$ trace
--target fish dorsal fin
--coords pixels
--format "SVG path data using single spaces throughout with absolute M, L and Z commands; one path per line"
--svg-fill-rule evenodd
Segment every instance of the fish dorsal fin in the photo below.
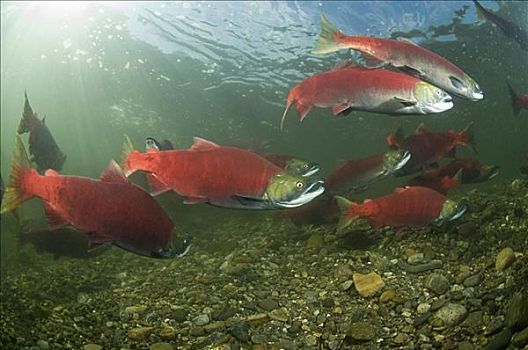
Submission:
M 396 40 L 402 42 L 410 44 L 417 46 L 419 46 L 418 44 L 411 40 L 407 38 L 401 37 L 397 37 Z
M 408 186 L 404 186 L 406 187 L 398 187 L 394 189 L 394 193 L 399 193 L 404 191 L 408 188 L 410 187 Z
M 52 169 L 47 169 L 45 172 L 45 176 L 50 176 L 50 177 L 54 176 L 58 176 L 60 175 L 56 170 Z
M 193 145 L 191 146 L 191 150 L 200 151 L 210 150 L 215 149 L 220 147 L 220 146 L 213 142 L 199 137 L 194 137 L 193 140 Z
M 151 189 L 150 193 L 152 196 L 156 196 L 171 190 L 171 188 L 157 177 L 153 174 L 147 174 L 147 180 Z
M 372 202 L 372 199 L 368 198 L 366 198 L 365 200 L 364 198 L 364 203 L 367 203 Z
M 343 60 L 335 65 L 332 69 L 333 71 L 350 68 L 354 67 L 358 67 L 357 63 L 352 60 Z
M 123 171 L 119 166 L 115 160 L 112 160 L 109 164 L 106 170 L 104 170 L 100 177 L 100 180 L 104 182 L 128 184 L 129 182 Z
M 415 133 L 415 134 L 420 135 L 429 133 L 429 131 L 426 127 L 424 123 L 423 122 L 416 128 Z
M 49 202 L 44 201 L 43 204 L 44 209 L 48 224 L 52 230 L 58 229 L 59 228 L 68 224 L 68 221 L 63 218 L 52 206 Z

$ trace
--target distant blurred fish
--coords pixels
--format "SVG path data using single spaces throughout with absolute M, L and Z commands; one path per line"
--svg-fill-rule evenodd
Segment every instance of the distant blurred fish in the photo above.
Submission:
M 521 48 L 528 51 L 528 31 L 522 28 L 518 25 L 505 19 L 486 9 L 477 1 L 473 0 L 477 10 L 477 13 L 483 16 L 490 21 L 499 27 L 506 36 L 517 41 Z
M 373 228 L 379 228 L 385 226 L 390 226 L 397 229 L 407 226 L 422 226 L 435 221 L 449 221 L 454 220 L 462 215 L 465 211 L 467 206 L 464 202 L 456 202 L 433 190 L 425 187 L 408 187 L 404 188 L 398 188 L 391 194 L 371 200 L 367 199 L 361 204 L 354 203 L 342 197 L 336 196 L 336 199 L 342 214 L 338 227 L 339 230 L 348 226 L 352 221 L 362 217 L 365 217 Z
M 417 186 L 426 187 L 434 190 L 444 195 L 448 193 L 448 191 L 459 186 L 461 182 L 462 170 L 460 170 L 452 177 L 446 176 L 431 176 L 426 174 L 415 177 L 408 182 L 405 186 Z
M 321 31 L 319 39 L 312 52 L 316 54 L 326 54 L 345 49 L 352 49 L 360 52 L 367 65 L 371 67 L 391 66 L 432 84 L 450 93 L 475 101 L 483 98 L 483 93 L 478 84 L 467 74 L 451 62 L 443 57 L 404 38 L 396 40 L 362 36 L 350 36 L 342 33 L 321 13 Z
M 435 178 L 450 177 L 454 177 L 460 170 L 460 183 L 463 184 L 476 183 L 486 181 L 494 177 L 499 174 L 500 169 L 498 166 L 490 165 L 486 165 L 475 159 L 466 158 L 462 159 L 456 159 L 446 165 L 436 169 L 431 169 L 421 176 L 424 177 Z
M 403 150 L 391 150 L 384 153 L 376 154 L 362 159 L 354 160 L 341 161 L 336 168 L 325 178 L 325 187 L 327 192 L 335 194 L 354 193 L 364 190 L 373 183 L 376 182 L 402 168 L 409 160 L 411 156 L 410 152 Z
M 96 256 L 102 253 L 105 249 L 101 248 L 89 250 L 89 236 L 85 233 L 76 230 L 72 228 L 61 228 L 56 230 L 40 230 L 21 233 L 18 238 L 18 241 L 21 246 L 28 244 L 34 246 L 37 251 L 49 253 L 54 255 L 54 258 L 64 257 L 81 258 L 87 258 Z
M 112 243 L 124 249 L 140 255 L 159 258 L 164 257 L 173 258 L 187 253 L 189 245 L 182 251 L 173 247 L 173 234 L 174 224 L 161 207 L 150 195 L 137 186 L 129 182 L 117 164 L 113 160 L 98 181 L 84 177 L 60 175 L 56 171 L 49 169 L 41 176 L 32 168 L 20 137 L 17 135 L 9 182 L 6 192 L 6 199 L 2 204 L 1 213 L 13 210 L 26 200 L 36 196 L 42 199 L 48 223 L 52 229 L 61 227 L 69 224 L 88 233 L 90 245 L 95 246 L 107 243 Z
M 522 109 L 528 109 L 528 93 L 522 94 L 517 94 L 511 86 L 511 85 L 508 81 L 507 83 L 510 95 L 513 111 L 516 116 L 519 114 Z
M 159 142 L 155 139 L 151 137 L 147 137 L 146 140 L 146 149 L 153 148 L 161 151 L 162 150 L 170 150 L 175 149 L 173 145 L 169 140 L 165 139 L 160 142 Z
M 291 88 L 288 94 L 286 107 L 281 120 L 281 130 L 283 127 L 284 121 L 290 107 L 295 104 L 297 113 L 302 121 L 314 106 L 323 108 L 332 107 L 333 114 L 346 116 L 354 110 L 382 113 L 391 115 L 406 114 L 423 114 L 438 113 L 448 110 L 453 107 L 452 97 L 444 91 L 428 83 L 406 74 L 391 71 L 383 68 L 371 69 L 358 66 L 353 63 L 342 63 L 332 70 L 315 74 Z
M 38 170 L 42 172 L 48 169 L 61 170 L 66 158 L 66 157 L 60 149 L 47 126 L 45 124 L 45 116 L 42 120 L 38 119 L 37 114 L 32 111 L 26 92 L 25 95 L 25 102 L 23 115 L 18 127 L 18 134 L 29 132 L 29 151 L 32 156 L 32 160 L 36 163 Z
M 452 131 L 436 133 L 431 132 L 422 124 L 416 129 L 415 133 L 405 138 L 401 127 L 394 133 L 388 135 L 387 140 L 389 147 L 397 149 L 408 150 L 411 154 L 411 159 L 400 169 L 394 174 L 398 176 L 406 175 L 418 171 L 424 167 L 435 163 L 447 156 L 454 158 L 457 145 L 463 145 L 475 151 L 473 136 L 471 127 L 473 123 L 470 123 L 463 131 Z

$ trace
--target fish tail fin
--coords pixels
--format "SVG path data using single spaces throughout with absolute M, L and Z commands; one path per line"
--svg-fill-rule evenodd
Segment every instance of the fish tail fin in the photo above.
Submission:
M 5 213 L 13 210 L 20 206 L 20 204 L 34 196 L 31 194 L 26 192 L 26 179 L 28 174 L 32 173 L 36 175 L 36 170 L 32 168 L 30 161 L 22 142 L 21 138 L 17 134 L 11 169 L 10 178 L 6 189 L 4 195 L 1 208 L 0 213 Z
M 29 132 L 31 128 L 31 124 L 34 123 L 35 116 L 34 114 L 31 106 L 28 99 L 27 93 L 28 92 L 24 91 L 25 102 L 24 103 L 24 109 L 22 117 L 19 123 L 17 131 L 19 135 L 20 134 L 21 134 Z
M 296 103 L 296 100 L 294 96 L 293 89 L 295 88 L 292 88 L 289 93 L 287 99 L 286 107 L 281 119 L 280 125 L 280 129 L 281 131 L 283 130 L 285 118 L 288 112 L 292 105 Z
M 511 100 L 511 102 L 514 114 L 516 117 L 520 112 L 521 108 L 518 106 L 517 101 L 518 96 L 514 89 L 512 87 L 508 80 L 507 83 Z
M 122 147 L 121 154 L 119 158 L 119 164 L 127 177 L 131 175 L 131 174 L 135 172 L 135 169 L 131 166 L 129 157 L 131 153 L 136 152 L 138 152 L 134 150 L 134 146 L 129 136 L 125 134 L 124 137 L 124 141 Z
M 321 55 L 339 51 L 341 48 L 339 44 L 335 39 L 336 35 L 341 33 L 334 24 L 329 21 L 323 13 L 321 13 L 321 30 L 319 38 L 312 52 L 313 54 L 317 54 Z
M 473 122 L 470 122 L 464 129 L 464 130 L 459 133 L 459 138 L 458 142 L 461 144 L 465 145 L 467 147 L 476 154 L 478 154 L 478 152 L 475 143 L 473 128 Z
M 341 213 L 338 224 L 337 229 L 339 232 L 351 224 L 355 219 L 359 218 L 359 214 L 355 213 L 355 208 L 357 208 L 358 204 L 351 201 L 343 197 L 339 196 L 334 196 Z

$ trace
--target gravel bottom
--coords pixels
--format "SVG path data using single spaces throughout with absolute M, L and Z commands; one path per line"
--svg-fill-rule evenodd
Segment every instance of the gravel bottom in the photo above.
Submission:
M 140 257 L 114 248 L 90 259 L 55 258 L 50 254 L 36 253 L 32 247 L 24 247 L 3 263 L 0 296 L 0 348 L 5 349 L 378 349 L 514 349 L 528 346 L 528 187 L 524 179 L 514 185 L 498 185 L 493 192 L 471 191 L 465 194 L 470 204 L 470 210 L 457 222 L 395 232 L 387 229 L 373 231 L 360 221 L 348 231 L 337 233 L 335 224 L 319 226 L 296 226 L 289 221 L 272 216 L 262 216 L 250 221 L 232 214 L 205 232 L 195 232 L 191 252 L 185 257 L 173 260 L 158 260 Z

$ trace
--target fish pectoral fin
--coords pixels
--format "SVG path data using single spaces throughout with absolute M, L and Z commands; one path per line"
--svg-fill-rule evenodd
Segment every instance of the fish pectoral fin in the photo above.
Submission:
M 406 66 L 396 67 L 403 72 L 416 77 L 420 77 L 424 76 L 424 72 L 416 68 L 410 66 L 404 65 Z
M 230 197 L 236 201 L 240 204 L 242 208 L 251 209 L 269 209 L 273 207 L 268 199 L 266 199 L 255 197 L 240 195 L 234 195 Z
M 129 184 L 129 182 L 126 176 L 121 168 L 114 159 L 109 164 L 107 168 L 103 172 L 100 177 L 100 180 L 104 182 L 114 183 Z
M 148 173 L 146 176 L 150 187 L 150 193 L 152 196 L 156 196 L 168 191 L 172 189 L 171 188 L 163 182 L 156 177 L 156 175 Z
M 398 97 L 394 97 L 394 100 L 401 104 L 405 107 L 410 107 L 416 105 L 417 103 L 416 101 L 412 101 L 408 99 Z
M 184 204 L 198 204 L 207 203 L 208 201 L 209 200 L 205 197 L 187 197 L 185 201 L 184 200 Z
M 363 60 L 364 60 L 365 64 L 366 67 L 370 69 L 375 69 L 387 66 L 387 63 L 370 54 L 365 52 L 361 52 L 360 55 Z
M 332 111 L 334 115 L 335 116 L 341 113 L 341 114 L 345 115 L 350 113 L 352 111 L 349 111 L 350 107 L 350 102 L 347 101 L 333 106 Z
M 43 203 L 44 209 L 48 224 L 52 230 L 54 230 L 64 226 L 68 224 L 68 221 L 63 218 L 52 206 L 49 202 L 44 201 Z

